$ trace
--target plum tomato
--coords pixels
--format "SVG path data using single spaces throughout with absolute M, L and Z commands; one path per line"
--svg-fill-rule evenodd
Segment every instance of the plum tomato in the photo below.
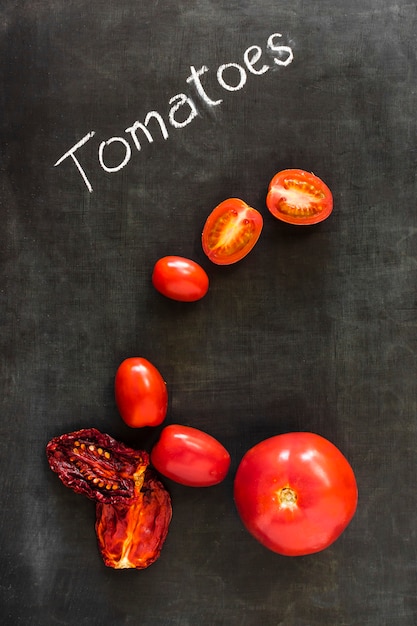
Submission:
M 333 197 L 331 191 L 323 181 L 312 173 L 299 169 L 287 169 L 277 173 L 270 182 L 266 199 L 267 208 L 274 217 L 286 223 L 298 225 L 310 225 L 318 223 L 326 219 L 331 213 L 333 209 Z
M 194 487 L 205 487 L 217 484 L 224 480 L 228 472 L 231 460 L 228 452 L 218 440 L 205 432 L 195 428 L 176 424 L 172 424 L 165 427 L 162 431 L 159 439 L 151 451 L 151 462 L 157 471 L 161 474 L 183 485 Z
M 252 250 L 259 238 L 263 225 L 262 215 L 243 201 L 237 198 L 230 198 L 219 204 L 208 217 L 205 223 L 202 234 L 202 245 L 204 252 L 213 263 L 220 265 L 227 265 L 232 264 L 242 259 Z
M 192 260 L 178 256 L 166 256 L 159 259 L 154 266 L 152 277 L 152 282 L 156 290 L 168 298 L 183 302 L 193 302 L 199 300 L 205 296 L 209 287 L 209 279 L 207 273 L 199 264 Z
M 168 394 L 166 384 L 162 376 L 156 367 L 143 357 L 131 357 L 124 360 L 118 368 L 115 378 L 115 400 L 121 417 L 128 426 L 135 428 L 146 426 L 156 426 L 161 424 L 166 416 L 168 401 Z
M 299 556 L 318 552 L 330 546 L 341 534 L 350 522 L 356 510 L 358 494 L 355 475 L 348 461 L 334 444 L 317 434 L 305 432 L 294 432 L 275 436 L 258 443 L 245 454 L 238 467 L 234 483 L 234 497 L 237 510 L 245 527 L 259 542 L 272 551 L 287 556 Z

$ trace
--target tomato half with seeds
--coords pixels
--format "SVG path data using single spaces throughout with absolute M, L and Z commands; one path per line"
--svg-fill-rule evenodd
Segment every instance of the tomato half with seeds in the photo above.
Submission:
M 205 253 L 212 262 L 219 265 L 228 265 L 239 261 L 251 251 L 257 242 L 261 233 L 263 225 L 262 215 L 243 201 L 237 198 L 230 198 L 219 204 L 211 213 L 207 219 L 202 232 L 202 246 Z
M 238 468 L 234 483 L 234 497 L 237 509 L 245 527 L 259 542 L 272 551 L 287 556 L 299 556 L 318 552 L 330 546 L 341 534 L 349 524 L 356 510 L 358 494 L 355 476 L 350 464 L 340 450 L 331 442 L 317 434 L 305 432 L 296 432 L 274 436 L 257 444 L 245 454 Z
M 205 296 L 209 287 L 209 279 L 207 274 L 203 268 L 193 260 L 178 256 L 164 256 L 156 262 L 152 274 L 152 282 L 154 286 L 160 293 L 168 298 L 178 301 L 185 302 L 193 302 L 199 300 Z
M 151 452 L 151 461 L 154 467 L 163 475 L 183 485 L 194 487 L 208 487 L 219 483 L 224 480 L 229 470 L 231 459 L 229 453 L 219 441 L 207 433 L 196 428 L 175 424 L 165 426 L 161 433 L 160 438 Z
M 312 173 L 299 169 L 288 169 L 279 172 L 272 179 L 269 185 L 266 201 L 267 207 L 271 214 L 278 219 L 289 224 L 302 225 L 310 225 L 318 223 L 326 219 L 331 213 L 333 209 L 333 196 L 327 185 L 318 177 Z
M 52 470 L 57 473 L 63 484 L 77 493 L 83 494 L 93 500 L 110 504 L 122 504 L 134 500 L 136 488 L 142 484 L 145 473 L 149 465 L 149 456 L 146 451 L 134 450 L 117 441 L 109 435 L 101 432 L 94 428 L 89 428 L 68 433 L 52 439 L 47 443 L 46 452 L 49 464 Z
M 128 426 L 135 428 L 146 426 L 156 426 L 161 424 L 166 417 L 168 401 L 168 394 L 166 384 L 158 369 L 144 357 L 131 357 L 124 360 L 118 368 L 115 378 L 115 398 L 117 407 L 122 418 Z

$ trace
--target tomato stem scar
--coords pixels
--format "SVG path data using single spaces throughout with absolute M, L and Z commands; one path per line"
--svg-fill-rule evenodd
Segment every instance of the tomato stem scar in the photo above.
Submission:
M 278 492 L 278 499 L 279 503 L 282 508 L 290 509 L 294 509 L 297 505 L 297 501 L 298 497 L 296 492 L 290 487 L 287 486 L 282 488 Z

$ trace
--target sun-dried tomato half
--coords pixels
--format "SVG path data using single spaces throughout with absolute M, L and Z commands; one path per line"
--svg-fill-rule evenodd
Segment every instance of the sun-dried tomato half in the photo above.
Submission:
M 47 444 L 46 451 L 49 464 L 52 470 L 56 472 L 65 486 L 98 502 L 111 503 L 118 503 L 128 500 L 136 495 L 137 488 L 142 486 L 145 471 L 149 463 L 149 456 L 147 452 L 132 449 L 117 441 L 110 436 L 95 429 L 85 429 L 62 435 L 53 439 Z
M 142 487 L 134 501 L 130 504 L 112 504 L 96 503 L 96 532 L 99 548 L 105 565 L 117 569 L 132 568 L 143 569 L 152 564 L 159 556 L 167 535 L 172 513 L 170 497 L 163 485 L 156 477 L 152 470 L 148 469 L 145 473 L 145 477 Z
M 76 431 L 54 438 L 47 445 L 46 449 L 49 465 L 67 487 L 96 501 L 96 532 L 100 551 L 105 564 L 116 569 L 129 568 L 145 569 L 158 558 L 167 535 L 172 515 L 171 501 L 168 492 L 149 467 L 149 456 L 147 452 L 132 449 L 117 441 L 110 436 L 93 428 Z

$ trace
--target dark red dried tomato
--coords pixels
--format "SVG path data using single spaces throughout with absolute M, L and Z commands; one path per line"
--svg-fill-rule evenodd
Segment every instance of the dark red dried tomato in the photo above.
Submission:
M 149 456 L 147 452 L 134 450 L 117 441 L 110 436 L 92 428 L 77 431 L 54 438 L 47 444 L 46 451 L 49 464 L 52 470 L 56 472 L 65 486 L 98 502 L 113 503 L 119 503 L 135 496 L 135 486 L 143 484 L 143 475 L 149 463 Z
M 100 551 L 106 565 L 117 569 L 126 568 L 145 569 L 158 558 L 167 535 L 172 513 L 170 497 L 165 488 L 149 467 L 149 456 L 147 452 L 132 449 L 117 441 L 110 436 L 93 428 L 80 430 L 54 438 L 47 444 L 46 451 L 49 465 L 67 487 L 96 501 L 96 532 Z
M 149 566 L 158 558 L 167 535 L 172 512 L 170 498 L 168 493 L 152 471 L 148 469 L 145 473 L 144 484 L 137 497 L 132 504 L 112 504 L 96 503 L 96 532 L 99 548 L 105 565 L 116 569 L 131 568 L 143 569 Z

